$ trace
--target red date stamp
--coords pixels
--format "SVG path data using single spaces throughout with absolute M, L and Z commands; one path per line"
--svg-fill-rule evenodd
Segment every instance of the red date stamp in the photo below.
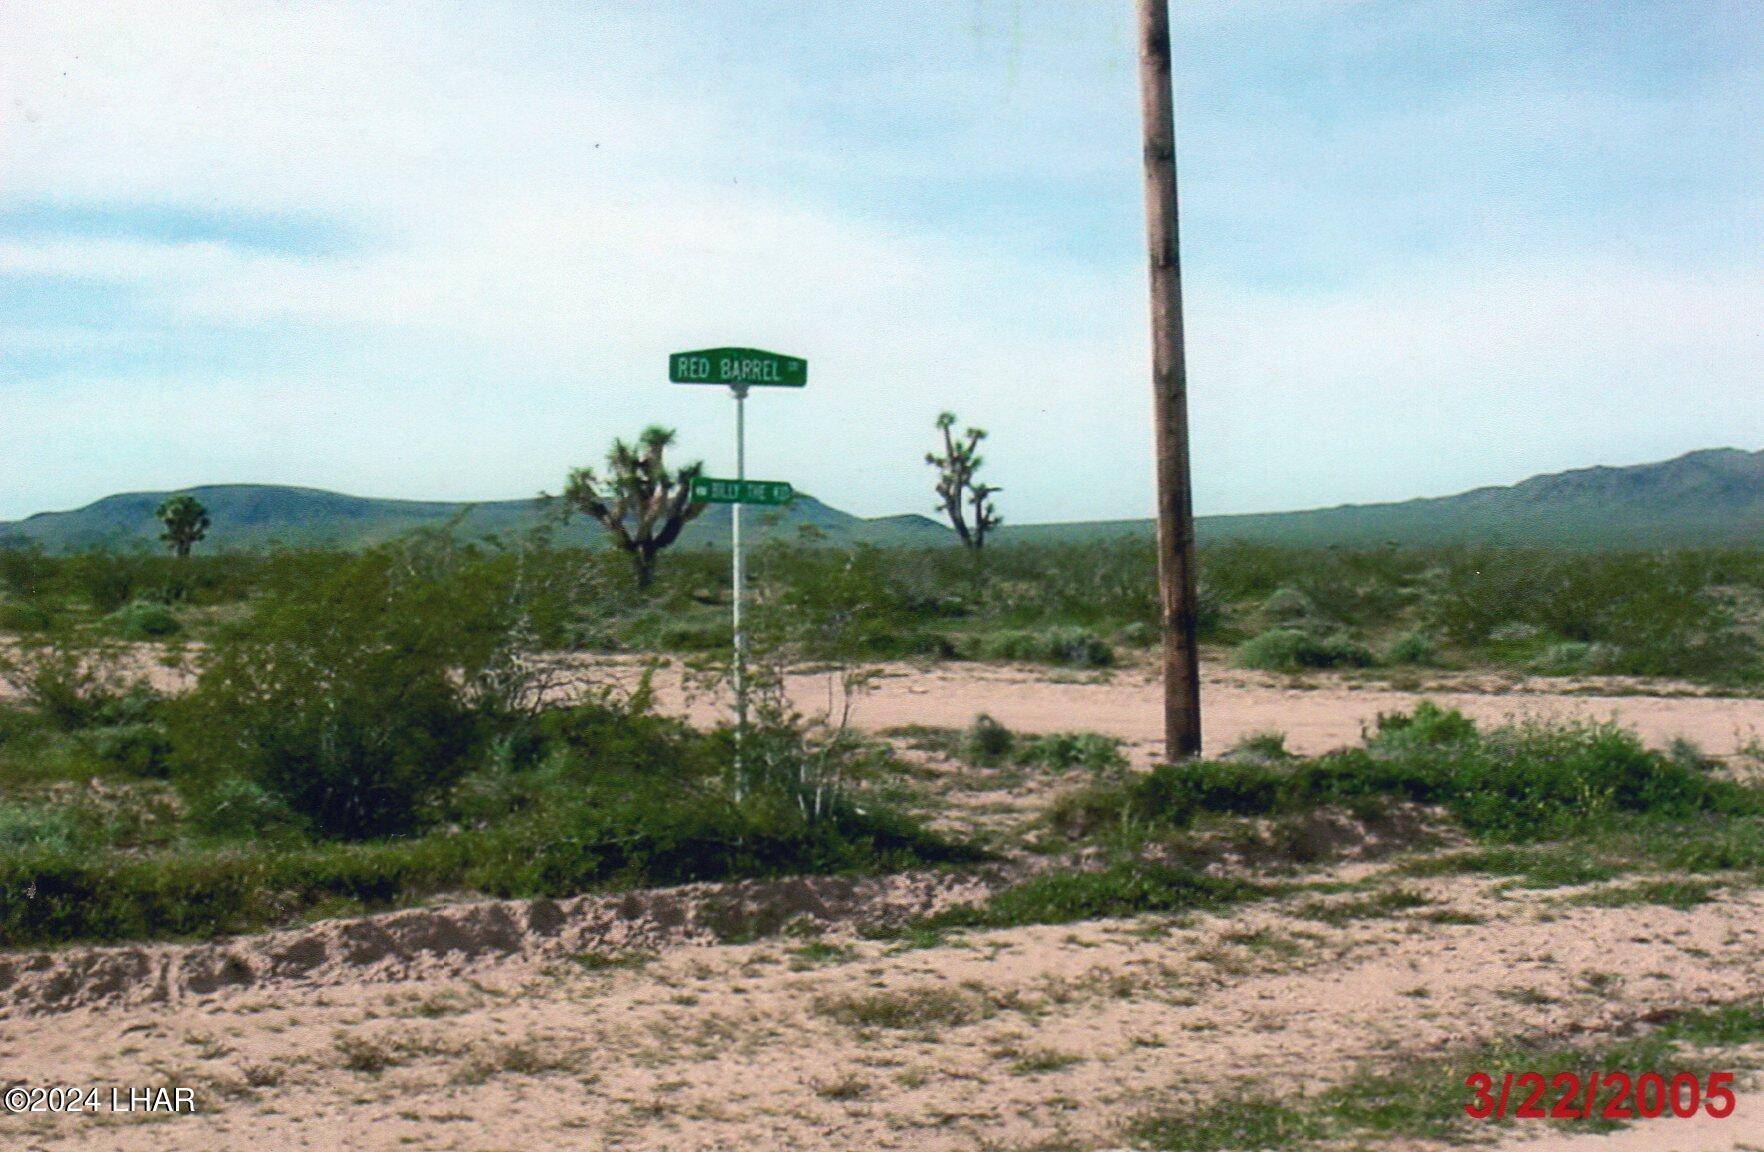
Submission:
M 1472 1119 L 1649 1119 L 1667 1116 L 1687 1119 L 1700 1113 L 1718 1119 L 1732 1115 L 1736 1106 L 1732 1072 L 1714 1072 L 1704 1078 L 1688 1071 L 1669 1075 L 1650 1071 L 1636 1076 L 1621 1072 L 1562 1072 L 1551 1075 L 1537 1072 L 1493 1074 L 1475 1071 L 1463 1083 L 1472 1094 L 1463 1111 Z

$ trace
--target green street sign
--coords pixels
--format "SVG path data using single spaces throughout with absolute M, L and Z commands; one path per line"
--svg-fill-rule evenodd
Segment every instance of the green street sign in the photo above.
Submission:
M 787 482 L 752 480 L 741 481 L 697 476 L 692 483 L 692 498 L 694 502 L 767 505 L 775 506 L 788 504 L 794 497 L 793 487 Z
M 806 383 L 807 361 L 802 359 L 750 348 L 717 348 L 697 351 L 673 353 L 668 361 L 670 382 L 691 384 L 803 387 Z

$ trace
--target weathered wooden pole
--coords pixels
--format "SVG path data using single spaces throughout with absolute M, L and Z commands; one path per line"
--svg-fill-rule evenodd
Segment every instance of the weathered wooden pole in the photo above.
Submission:
M 1157 484 L 1159 576 L 1164 649 L 1165 726 L 1166 756 L 1171 762 L 1200 754 L 1201 744 L 1194 532 L 1190 470 L 1175 150 L 1171 40 L 1168 0 L 1137 0 L 1144 151 L 1144 176 L 1148 233 Z

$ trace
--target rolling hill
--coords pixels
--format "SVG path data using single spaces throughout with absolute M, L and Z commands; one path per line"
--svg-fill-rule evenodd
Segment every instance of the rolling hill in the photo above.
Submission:
M 1621 547 L 1764 545 L 1764 453 L 1725 448 L 1697 451 L 1663 462 L 1621 467 L 1593 467 L 1537 476 L 1513 485 L 1487 487 L 1449 496 L 1390 503 L 1348 505 L 1294 512 L 1200 517 L 1196 526 L 1200 542 L 1238 540 L 1313 546 L 1439 545 L 1456 544 Z M 1077 524 L 1029 525 L 1003 531 L 1001 540 L 1067 539 L 1152 534 L 1152 520 L 1123 520 Z
M 1713 448 L 1663 462 L 1623 467 L 1596 467 L 1538 476 L 1510 486 L 1480 488 L 1452 496 L 1294 512 L 1202 517 L 1197 528 L 1201 541 L 1247 540 L 1306 545 L 1520 544 L 1583 547 L 1718 545 L 1764 545 L 1764 452 Z M 469 536 L 512 535 L 538 523 L 544 514 L 533 499 L 470 504 L 365 498 L 314 489 L 261 485 L 222 485 L 187 489 L 209 508 L 214 520 L 208 548 L 256 548 L 273 544 L 361 546 L 417 528 L 454 522 Z M 153 510 L 168 492 L 113 495 L 76 510 L 40 514 L 0 526 L 0 543 L 34 541 L 51 552 L 100 547 L 157 546 Z M 945 526 L 921 514 L 860 519 L 804 494 L 785 509 L 754 510 L 755 538 L 811 539 L 833 544 L 950 545 L 955 537 Z M 1003 527 L 999 542 L 1067 541 L 1151 534 L 1150 519 Z M 712 506 L 681 537 L 686 547 L 725 547 L 729 538 L 729 507 Z M 576 516 L 563 539 L 587 543 L 600 530 Z
M 456 524 L 457 530 L 471 537 L 512 536 L 540 524 L 546 515 L 537 500 L 492 501 L 474 504 L 367 498 L 308 488 L 241 484 L 185 488 L 208 508 L 214 524 L 202 548 L 218 550 L 267 547 L 272 545 L 352 547 L 370 545 L 415 529 Z M 158 525 L 153 512 L 169 492 L 140 492 L 110 496 L 72 511 L 41 513 L 13 523 L 0 523 L 0 542 L 35 542 L 51 553 L 98 548 L 158 547 Z M 865 542 L 881 545 L 941 544 L 950 533 L 924 516 L 893 516 L 867 520 L 839 511 L 809 496 L 801 495 L 787 508 L 750 511 L 744 524 L 753 538 L 815 539 L 837 544 Z M 682 532 L 681 547 L 726 547 L 730 537 L 730 508 L 714 504 Z M 572 517 L 560 538 L 575 543 L 593 542 L 601 535 L 598 527 L 580 515 Z

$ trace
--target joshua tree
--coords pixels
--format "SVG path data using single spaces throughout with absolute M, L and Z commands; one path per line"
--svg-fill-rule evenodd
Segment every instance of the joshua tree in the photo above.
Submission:
M 925 461 L 937 468 L 939 475 L 936 490 L 942 509 L 950 520 L 964 546 L 977 551 L 983 548 L 988 531 L 1003 523 L 991 500 L 992 495 L 1002 489 L 976 480 L 976 474 L 984 462 L 977 449 L 988 433 L 981 429 L 968 428 L 960 439 L 953 431 L 957 418 L 953 412 L 943 412 L 935 424 L 943 436 L 944 454 L 928 453 Z M 972 512 L 972 525 L 967 515 L 970 508 Z
M 607 457 L 608 476 L 602 481 L 589 468 L 573 469 L 563 494 L 569 504 L 604 524 L 616 544 L 632 558 L 639 587 L 647 588 L 652 583 L 658 553 L 676 541 L 684 525 L 698 516 L 706 506 L 691 500 L 692 481 L 700 474 L 703 465 L 696 461 L 670 473 L 664 462 L 665 452 L 674 443 L 675 431 L 652 425 L 643 431 L 634 445 L 616 439 Z
M 202 540 L 211 524 L 209 513 L 203 504 L 189 494 L 180 494 L 168 498 L 157 507 L 156 515 L 165 528 L 159 538 L 168 545 L 176 557 L 182 558 L 189 555 L 194 544 Z

